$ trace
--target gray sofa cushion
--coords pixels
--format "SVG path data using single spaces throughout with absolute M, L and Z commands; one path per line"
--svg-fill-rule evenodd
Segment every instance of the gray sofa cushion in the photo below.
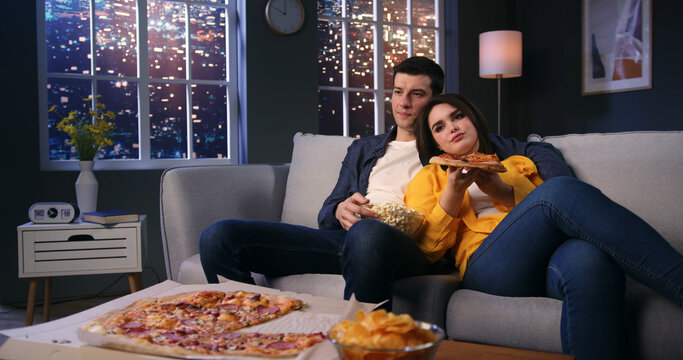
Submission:
M 626 326 L 628 330 L 628 338 L 627 345 L 630 358 L 635 359 L 662 360 L 679 360 L 683 358 L 683 315 L 683 309 L 660 294 L 631 279 L 628 278 L 626 302 Z
M 562 352 L 560 335 L 561 301 L 554 299 L 542 297 L 502 297 L 465 289 L 459 289 L 451 297 L 448 306 L 446 329 L 449 338 L 457 340 L 553 352 Z
M 301 274 L 299 275 L 292 275 L 281 277 L 267 279 L 268 286 L 279 289 L 286 289 L 298 293 L 302 293 L 339 299 L 343 299 L 343 295 L 345 282 L 341 275 L 331 274 Z
M 317 135 L 297 133 L 294 137 L 294 145 L 286 189 L 281 221 L 287 223 L 307 226 L 313 228 L 318 228 L 317 215 L 325 199 L 331 192 L 336 183 L 347 148 L 354 139 L 349 137 Z
M 651 130 L 637 132 L 578 134 L 542 137 L 535 135 L 529 135 L 529 141 L 545 141 L 552 144 L 561 151 L 565 159 L 578 178 L 597 187 L 610 198 L 629 209 L 649 223 L 680 252 L 683 252 L 683 221 L 680 221 L 680 210 L 683 203 L 683 157 L 679 155 L 683 147 L 683 131 L 656 132 Z M 667 156 L 666 162 L 661 161 L 663 156 Z

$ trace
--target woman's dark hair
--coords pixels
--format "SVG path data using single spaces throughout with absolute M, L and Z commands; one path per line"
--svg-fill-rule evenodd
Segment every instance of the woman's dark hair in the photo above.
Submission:
M 434 61 L 428 58 L 420 56 L 415 56 L 406 59 L 393 68 L 393 80 L 395 81 L 396 74 L 401 73 L 412 75 L 426 75 L 431 79 L 430 86 L 433 95 L 441 94 L 443 90 L 445 75 L 442 68 Z
M 443 104 L 448 104 L 462 111 L 472 122 L 477 132 L 479 141 L 479 152 L 489 154 L 494 153 L 494 149 L 489 137 L 489 133 L 485 117 L 482 113 L 470 100 L 463 96 L 458 94 L 449 93 L 435 96 L 431 99 L 423 109 L 417 121 L 415 128 L 416 143 L 420 158 L 426 161 L 433 156 L 437 156 L 443 153 L 439 148 L 431 132 L 428 119 L 432 110 L 436 105 Z

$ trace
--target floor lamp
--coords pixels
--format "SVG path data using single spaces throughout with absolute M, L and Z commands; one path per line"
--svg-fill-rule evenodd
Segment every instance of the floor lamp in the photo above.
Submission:
M 506 78 L 519 77 L 522 73 L 522 33 L 518 31 L 505 30 L 484 32 L 479 35 L 479 73 L 480 77 L 485 78 L 497 79 L 498 83 L 498 134 L 501 134 L 501 79 Z

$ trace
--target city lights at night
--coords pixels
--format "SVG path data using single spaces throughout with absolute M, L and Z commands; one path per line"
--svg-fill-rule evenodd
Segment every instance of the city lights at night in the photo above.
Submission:
M 195 158 L 225 158 L 228 153 L 227 87 L 223 83 L 227 82 L 226 7 L 166 1 L 148 0 L 146 10 L 147 59 L 140 59 L 137 0 L 96 0 L 91 10 L 91 0 L 50 0 L 45 2 L 45 15 L 48 106 L 55 105 L 61 115 L 77 109 L 83 111 L 83 99 L 95 93 L 116 115 L 114 145 L 100 150 L 99 159 L 140 159 L 139 93 L 146 90 L 148 99 L 150 159 Z M 48 117 L 49 155 L 50 160 L 76 159 L 75 151 L 64 134 L 56 130 L 56 124 L 62 118 L 52 113 Z M 144 89 L 140 87 L 141 66 L 145 66 L 150 82 Z M 188 128 L 192 131 L 192 146 L 188 146 Z M 212 84 L 195 84 L 195 80 L 210 80 Z M 179 79 L 190 81 L 181 83 L 163 81 Z M 187 93 L 192 93 L 189 107 Z M 214 2 L 225 5 L 225 0 Z
M 340 0 L 317 0 L 318 19 L 317 26 L 318 41 L 319 91 L 319 125 L 321 133 L 339 135 L 343 133 L 343 113 L 348 110 L 348 136 L 366 136 L 375 134 L 375 89 L 391 90 L 393 79 L 393 67 L 409 56 L 425 56 L 436 60 L 437 34 L 435 0 L 412 0 L 410 10 L 406 0 L 348 0 L 344 3 Z M 385 128 L 381 132 L 387 131 L 393 124 L 388 94 L 384 98 Z M 348 108 L 344 107 L 342 90 L 345 88 L 360 90 L 348 92 Z M 382 43 L 382 53 L 377 57 L 375 53 L 378 41 Z M 377 1 L 381 2 L 376 21 L 374 8 Z M 383 62 L 377 67 L 374 62 L 375 57 Z M 380 69 L 381 74 L 375 74 L 376 68 Z

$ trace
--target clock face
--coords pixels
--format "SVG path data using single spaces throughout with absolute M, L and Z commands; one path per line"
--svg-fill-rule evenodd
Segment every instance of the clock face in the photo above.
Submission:
M 272 29 L 279 33 L 286 34 L 291 34 L 299 30 L 302 26 L 305 18 L 303 4 L 298 0 L 269 0 L 266 6 L 266 18 L 269 25 Z

